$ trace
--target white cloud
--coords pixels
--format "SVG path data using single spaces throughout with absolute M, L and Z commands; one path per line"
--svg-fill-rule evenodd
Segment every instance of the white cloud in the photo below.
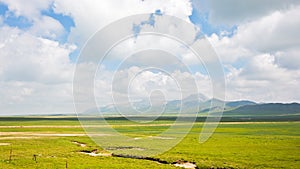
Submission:
M 72 85 L 67 83 L 52 85 L 33 82 L 11 81 L 0 81 L 0 87 L 1 100 L 0 104 L 1 110 L 0 115 L 28 114 L 61 113 L 69 113 L 74 112 L 73 108 L 72 95 Z
M 300 1 L 296 0 L 263 0 L 265 1 L 257 0 L 246 1 L 234 0 L 225 0 L 221 1 L 215 0 L 211 0 L 209 1 L 202 4 L 206 5 L 205 3 L 208 3 L 209 12 L 209 20 L 214 24 L 221 25 L 223 24 L 228 25 L 232 25 L 244 23 L 255 20 L 259 19 L 259 18 L 270 14 L 276 11 L 284 11 L 289 9 L 289 8 L 300 4 Z
M 3 24 L 3 16 L 0 16 L 0 26 L 4 25 Z
M 8 10 L 4 16 L 6 18 L 12 15 L 16 17 L 25 17 L 31 25 L 28 31 L 28 33 L 32 34 L 33 35 L 58 40 L 60 40 L 61 37 L 65 32 L 64 28 L 59 21 L 53 18 L 48 16 L 42 15 L 42 11 L 46 11 L 50 8 L 52 3 L 53 3 L 53 0 L 45 0 L 41 1 L 37 0 L 31 0 L 30 2 L 26 1 L 18 0 L 0 0 L 0 2 L 2 2 L 8 6 Z
M 71 42 L 76 42 L 82 44 L 91 36 L 97 31 L 107 25 L 115 21 L 124 17 L 139 14 L 152 13 L 160 9 L 162 13 L 179 17 L 189 22 L 188 16 L 191 15 L 192 10 L 191 3 L 187 0 L 178 1 L 176 0 L 153 0 L 149 1 L 131 0 L 127 1 L 119 0 L 97 1 L 89 1 L 81 2 L 83 1 L 66 0 L 62 1 L 58 0 L 60 1 L 55 1 L 55 12 L 61 13 L 72 16 L 76 25 L 76 29 L 71 30 L 70 38 L 69 38 Z
M 300 37 L 298 31 L 300 28 L 300 22 L 298 18 L 300 17 L 300 13 L 298 11 L 300 10 L 300 6 L 295 7 L 287 11 L 276 11 L 267 16 L 261 18 L 257 20 L 247 23 L 239 25 L 235 33 L 232 37 L 222 36 L 220 37 L 215 34 L 208 38 L 216 49 L 218 53 L 222 58 L 224 62 L 229 63 L 235 63 L 238 59 L 248 57 L 262 53 L 272 53 L 281 52 L 281 56 L 285 52 L 289 58 L 289 54 L 288 51 L 295 51 L 300 45 Z
M 28 113 L 42 113 L 63 112 L 65 111 L 72 112 L 72 83 L 74 66 L 69 59 L 69 54 L 74 50 L 74 46 L 67 44 L 62 45 L 55 41 L 41 38 L 22 31 L 16 28 L 4 27 L 0 27 L 0 72 L 1 113 L 9 114 Z
M 300 49 L 299 48 L 297 49 L 291 49 L 285 50 L 278 52 L 275 53 L 275 60 L 278 65 L 287 69 L 298 70 L 300 69 L 300 56 L 299 58 L 300 53 Z
M 29 32 L 30 33 L 34 35 L 43 37 L 51 39 L 59 39 L 65 32 L 64 28 L 59 21 L 47 16 L 42 16 L 39 20 L 38 19 L 30 29 Z
M 237 33 L 234 39 L 236 43 L 244 45 L 245 47 L 263 52 L 271 52 L 284 50 L 290 48 L 296 48 L 300 46 L 300 36 L 298 32 L 300 29 L 300 20 L 298 19 L 300 16 L 300 6 L 296 6 L 298 7 L 294 7 L 287 11 L 277 11 L 269 15 L 252 22 L 238 26 Z
M 76 28 L 72 28 L 69 37 L 69 41 L 81 45 L 96 31 L 106 25 L 118 19 L 135 14 L 148 13 L 152 13 L 159 9 L 163 14 L 174 15 L 183 19 L 189 21 L 188 17 L 192 10 L 189 0 L 177 1 L 140 1 L 136 0 L 130 1 L 105 1 L 93 2 L 89 1 L 83 2 L 76 2 L 67 0 L 63 1 L 54 1 L 50 0 L 44 1 L 33 1 L 27 2 L 19 0 L 2 0 L 8 7 L 11 14 L 25 17 L 33 24 L 28 31 L 22 31 L 16 28 L 2 27 L 0 31 L 0 47 L 1 53 L 0 58 L 1 62 L 0 71 L 1 86 L 7 90 L 2 90 L 3 98 L 7 98 L 7 102 L 2 102 L 1 108 L 8 112 L 23 112 L 20 107 L 29 111 L 38 112 L 38 110 L 48 111 L 63 110 L 70 110 L 68 106 L 72 98 L 69 93 L 64 91 L 69 89 L 71 86 L 74 65 L 70 62 L 69 56 L 75 47 L 69 44 L 61 44 L 56 41 L 65 33 L 61 24 L 56 20 L 50 17 L 41 15 L 41 10 L 47 10 L 53 2 L 55 12 L 65 14 L 71 16 L 74 20 Z M 104 79 L 99 83 L 102 87 L 109 82 Z M 67 105 L 65 107 L 57 106 L 54 105 L 64 105 L 60 103 L 62 102 Z M 104 89 L 110 88 L 109 84 Z M 108 72 L 105 76 L 111 76 Z M 63 98 L 63 101 L 57 98 Z M 36 102 L 38 100 L 39 107 Z
M 106 60 L 109 61 L 115 61 L 119 63 L 123 60 L 127 65 L 128 66 L 133 65 L 131 64 L 146 66 L 152 66 L 161 67 L 167 65 L 171 68 L 173 65 L 173 69 L 178 69 L 187 68 L 191 65 L 200 65 L 201 61 L 194 53 L 181 42 L 164 36 L 143 35 L 136 38 L 131 38 L 123 41 L 112 49 L 108 55 L 104 59 L 104 65 Z M 205 55 L 209 55 L 206 48 L 206 50 L 202 50 L 201 57 Z M 205 43 L 210 44 L 206 40 Z M 208 58 L 209 57 L 204 57 L 201 59 Z
M 3 3 L 8 5 L 8 7 L 9 11 L 13 12 L 17 17 L 19 16 L 23 16 L 30 20 L 34 20 L 38 19 L 41 15 L 41 11 L 46 9 L 52 4 L 50 3 L 54 0 L 32 0 L 28 1 L 20 0 L 0 0 L 0 2 L 4 2 Z
M 257 101 L 262 102 L 282 102 L 299 101 L 300 98 L 295 92 L 299 86 L 300 72 L 299 70 L 287 70 L 278 66 L 275 62 L 275 56 L 267 54 L 262 54 L 250 58 L 246 66 L 242 68 L 238 69 L 232 68 L 227 76 L 227 97 L 229 100 L 244 99 L 248 99 Z
M 285 73 L 287 73 L 285 69 L 281 68 L 277 65 L 275 63 L 275 58 L 273 55 L 267 54 L 263 54 L 261 55 L 253 56 L 253 57 L 249 59 L 249 61 L 245 67 L 243 67 L 243 71 L 239 74 L 243 77 L 249 80 L 253 80 L 251 79 L 257 80 L 274 82 L 279 81 L 285 81 L 289 80 L 290 77 Z
M 71 0 L 58 1 L 50 0 L 34 0 L 30 1 L 16 0 L 0 0 L 8 5 L 10 12 L 17 16 L 24 16 L 34 25 L 26 30 L 4 26 L 3 17 L 0 17 L 0 105 L 2 112 L 9 113 L 52 112 L 73 111 L 72 94 L 72 82 L 74 66 L 69 57 L 75 46 L 69 43 L 75 43 L 80 48 L 93 33 L 112 22 L 127 16 L 144 13 L 152 13 L 158 10 L 165 14 L 176 16 L 188 22 L 192 11 L 192 6 L 189 0 L 146 0 L 142 1 L 136 0 L 125 1 L 121 0 L 93 1 L 84 2 Z M 232 37 L 225 34 L 218 36 L 213 34 L 209 39 L 225 64 L 228 71 L 226 75 L 228 82 L 227 95 L 229 100 L 234 99 L 247 99 L 259 101 L 300 101 L 297 91 L 300 83 L 300 63 L 299 56 L 300 37 L 298 32 L 300 28 L 299 15 L 300 8 L 299 1 L 256 1 L 243 2 L 231 0 L 219 2 L 215 1 L 209 2 L 210 11 L 209 18 L 211 23 L 218 24 L 236 24 L 237 28 Z M 149 87 L 165 88 L 170 98 L 176 98 L 174 83 L 167 75 L 146 71 L 136 79 L 138 83 L 133 83 L 136 94 L 149 95 Z M 209 76 L 198 73 L 192 74 L 178 66 L 178 70 L 173 69 L 170 75 L 175 77 L 185 86 L 191 87 L 196 77 L 196 84 L 201 93 L 211 96 L 211 88 Z M 174 48 L 175 44 L 162 38 L 145 38 L 138 37 L 135 42 L 139 40 L 152 43 L 140 43 L 138 48 L 153 47 L 161 48 L 178 54 L 187 66 L 195 64 L 195 58 L 183 48 Z M 53 4 L 54 12 L 72 16 L 76 25 L 71 30 L 68 43 L 65 44 L 57 42 L 66 33 L 62 25 L 53 18 L 41 15 L 41 10 L 46 10 Z M 103 104 L 109 103 L 112 72 L 105 69 L 100 75 L 100 79 L 96 79 L 96 96 Z M 129 67 L 118 72 L 124 79 L 119 79 L 119 84 L 127 87 L 128 74 L 133 75 L 141 69 L 137 67 Z M 152 59 L 144 54 L 145 60 L 134 60 L 140 63 L 150 63 L 159 65 L 178 63 L 168 57 L 163 59 Z M 124 54 L 134 50 L 133 41 L 121 45 L 119 51 Z M 166 23 L 162 24 L 161 30 L 166 32 L 175 30 L 173 25 Z M 189 33 L 179 35 L 190 40 L 195 36 L 193 31 L 181 31 Z M 148 24 L 141 29 L 153 29 Z M 184 95 L 193 94 L 187 90 Z M 123 91 L 119 91 L 122 95 L 128 95 Z M 80 65 L 93 67 L 97 65 Z M 117 51 L 115 55 L 122 56 Z M 156 19 L 157 23 L 162 20 Z M 183 26 L 180 30 L 185 30 Z M 204 50 L 203 55 L 207 55 Z
M 111 97 L 112 99 L 114 95 L 116 103 L 121 103 L 125 101 L 129 98 L 133 100 L 146 99 L 150 96 L 153 91 L 158 90 L 162 92 L 166 100 L 182 99 L 192 94 L 198 93 L 202 93 L 208 96 L 211 96 L 212 87 L 210 84 L 210 80 L 209 76 L 197 72 L 194 74 L 188 72 L 176 70 L 169 72 L 162 72 L 158 70 L 150 69 L 143 69 L 139 67 L 131 67 L 127 69 L 117 70 L 115 73 L 110 71 L 104 70 L 99 71 L 96 77 L 95 84 L 95 90 L 96 96 L 99 104 L 107 104 L 112 103 Z
M 220 57 L 223 63 L 227 64 L 229 63 L 230 64 L 234 63 L 238 60 L 242 58 L 246 58 L 252 56 L 254 51 L 252 51 L 249 49 L 248 49 L 235 41 L 231 38 L 226 36 L 222 37 L 219 36 L 215 34 L 213 34 L 209 37 L 208 38 L 212 45 L 213 46 Z
M 236 99 L 249 99 L 259 101 L 299 101 L 300 99 L 295 92 L 300 84 L 300 80 L 299 50 L 300 43 L 298 30 L 300 30 L 299 13 L 300 6 L 292 6 L 284 10 L 274 11 L 265 16 L 256 19 L 249 22 L 238 25 L 236 30 L 232 36 L 220 35 L 213 34 L 209 39 L 215 48 L 222 60 L 225 64 L 227 69 L 227 95 L 229 100 Z
M 74 50 L 74 46 L 66 44 L 67 45 L 61 45 L 57 42 L 33 36 L 30 34 L 21 31 L 15 28 L 1 27 L 0 32 L 1 36 L 6 38 L 1 40 L 2 46 L 0 50 L 1 51 L 0 60 L 1 60 L 0 67 L 2 74 L 0 77 L 2 80 L 19 81 L 38 81 L 44 83 L 57 83 L 67 81 L 71 82 L 72 70 L 72 65 L 69 59 L 69 54 Z M 23 43 L 26 42 L 26 45 Z

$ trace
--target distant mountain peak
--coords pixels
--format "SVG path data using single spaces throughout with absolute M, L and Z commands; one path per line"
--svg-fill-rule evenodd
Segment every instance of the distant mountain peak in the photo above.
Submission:
M 234 101 L 226 102 L 226 106 L 229 107 L 238 107 L 248 105 L 254 105 L 258 104 L 252 101 L 244 100 L 240 100 L 238 101 Z
M 200 102 L 203 102 L 208 100 L 208 96 L 207 98 L 204 94 L 198 93 L 199 94 L 194 94 L 190 95 L 182 100 L 185 102 L 190 101 L 196 101 L 196 100 Z

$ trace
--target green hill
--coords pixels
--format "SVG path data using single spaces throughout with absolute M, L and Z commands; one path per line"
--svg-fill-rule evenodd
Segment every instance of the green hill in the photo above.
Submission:
M 229 115 L 249 116 L 270 116 L 289 115 L 293 115 L 300 114 L 300 104 L 296 103 L 287 104 L 279 103 L 268 103 L 266 104 L 246 105 L 245 106 L 237 107 L 236 109 L 230 110 L 224 112 L 224 115 L 228 116 Z

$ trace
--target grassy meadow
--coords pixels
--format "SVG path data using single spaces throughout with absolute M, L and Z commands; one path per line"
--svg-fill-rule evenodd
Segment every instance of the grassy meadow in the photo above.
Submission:
M 74 118 L 50 118 L 34 117 L 32 118 L 0 118 L 0 168 L 6 169 L 31 168 L 76 168 L 80 169 L 109 168 L 179 168 L 171 164 L 161 164 L 157 162 L 148 160 L 106 156 L 98 156 L 94 157 L 79 152 L 84 151 L 91 151 L 96 149 L 100 152 L 104 151 L 88 137 L 78 121 Z M 171 163 L 180 160 L 194 162 L 200 168 L 300 168 L 300 122 L 222 122 L 209 140 L 201 144 L 198 141 L 203 122 L 197 122 L 189 133 L 179 144 L 168 151 L 154 157 Z M 166 120 L 156 121 L 150 125 L 132 126 L 129 121 L 119 120 L 111 120 L 110 123 L 120 132 L 126 135 L 133 136 L 142 135 L 155 135 L 167 129 L 171 122 Z M 83 143 L 83 146 L 73 142 Z

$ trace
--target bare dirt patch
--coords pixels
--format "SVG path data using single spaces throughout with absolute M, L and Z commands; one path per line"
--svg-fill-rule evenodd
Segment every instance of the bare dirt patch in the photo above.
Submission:
M 16 125 L 12 126 L 0 126 L 0 128 L 84 128 L 97 128 L 97 127 L 101 128 L 105 127 L 109 127 L 108 125 L 83 125 L 85 126 L 79 125 L 23 125 Z M 170 126 L 174 124 L 170 124 L 166 123 L 167 124 L 124 124 L 110 125 L 110 127 L 119 127 L 125 126 L 129 127 L 140 126 Z M 183 124 L 176 124 L 179 125 L 185 125 Z
M 87 136 L 86 134 L 82 133 L 46 133 L 30 132 L 0 132 L 0 136 L 24 136 L 41 137 L 72 137 L 83 136 Z M 97 136 L 106 136 L 109 134 L 94 133 L 96 134 L 90 134 L 88 135 Z
M 144 160 L 152 161 L 156 162 L 160 164 L 166 164 L 170 165 L 170 164 L 175 166 L 178 167 L 190 169 L 198 169 L 197 165 L 193 162 L 184 161 L 182 160 L 178 160 L 175 162 L 171 163 L 167 161 L 163 160 L 159 158 L 151 157 L 135 156 L 130 155 L 116 154 L 112 153 L 111 156 L 114 157 L 128 158 Z
M 117 147 L 110 147 L 106 149 L 109 150 L 135 150 L 142 151 L 146 149 L 138 147 L 126 146 L 121 146 Z
M 26 136 L 8 136 L 6 137 L 0 137 L 0 140 L 8 140 L 23 139 L 36 139 L 41 137 Z
M 0 128 L 82 128 L 82 126 L 78 125 L 72 125 L 68 126 L 64 125 L 55 125 L 57 126 L 53 125 L 38 125 L 34 126 L 0 126 Z
M 81 147 L 85 147 L 88 146 L 84 143 L 76 141 L 73 141 L 71 142 Z
M 103 151 L 99 151 L 96 149 L 91 151 L 85 150 L 80 151 L 80 153 L 86 154 L 90 156 L 96 157 L 97 156 L 109 157 L 112 156 L 112 153 L 105 152 Z
M 174 166 L 188 169 L 196 169 L 197 167 L 197 165 L 195 163 L 191 162 L 184 161 L 180 160 L 175 161 L 177 162 L 172 163 Z
M 168 137 L 154 136 L 148 136 L 151 138 L 156 139 L 167 140 L 171 140 L 176 139 L 172 137 Z

